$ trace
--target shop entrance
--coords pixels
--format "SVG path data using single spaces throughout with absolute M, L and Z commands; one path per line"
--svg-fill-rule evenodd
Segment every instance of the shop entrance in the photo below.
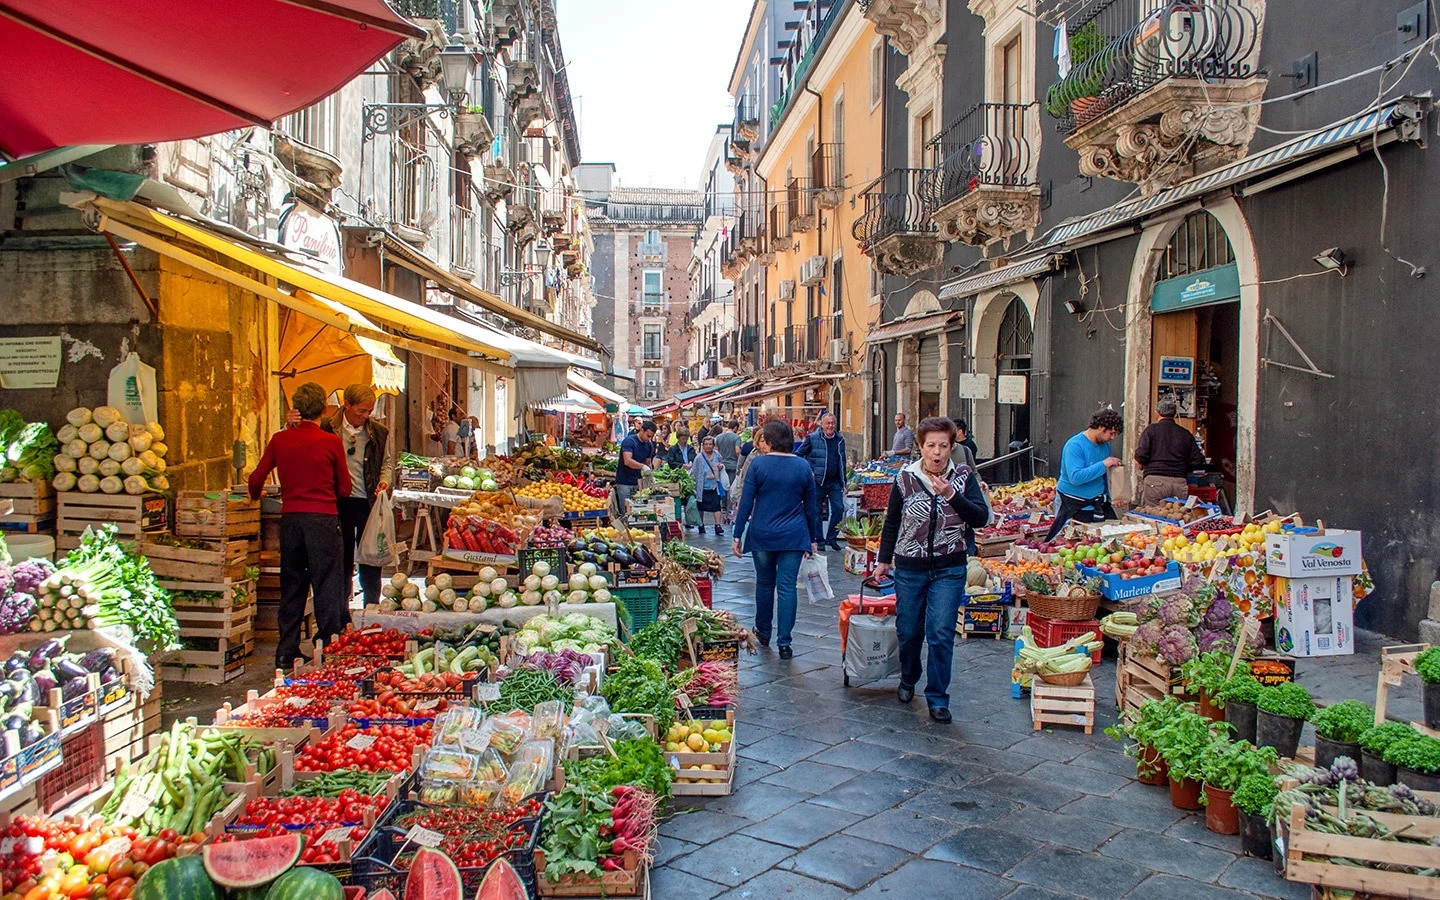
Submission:
M 1240 313 L 1239 278 L 1231 245 L 1220 224 L 1206 211 L 1186 217 L 1165 249 L 1151 302 L 1152 316 L 1151 407 L 1160 397 L 1173 396 L 1179 408 L 1178 422 L 1194 433 L 1211 465 L 1200 486 L 1218 489 L 1220 506 L 1229 511 L 1236 495 Z
M 997 373 L 997 400 L 995 422 L 995 456 L 1003 456 L 1030 444 L 1030 421 L 1029 388 L 1033 347 L 1033 330 L 1030 315 L 1023 301 L 1012 295 L 999 328 L 996 349 Z M 1005 484 L 1021 481 L 1031 476 L 1026 459 L 1018 458 L 997 465 L 987 478 L 994 483 Z M 1000 386 L 1005 385 L 1005 393 L 1001 393 Z
M 934 334 L 925 337 L 920 341 L 918 349 L 919 401 L 918 411 L 920 419 L 939 416 L 941 379 L 940 374 L 940 362 L 941 334 Z

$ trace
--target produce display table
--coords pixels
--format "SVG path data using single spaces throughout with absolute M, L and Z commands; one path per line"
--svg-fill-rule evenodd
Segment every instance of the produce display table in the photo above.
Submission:
M 493 607 L 480 613 L 435 612 L 422 614 L 401 612 L 383 613 L 369 607 L 352 613 L 352 622 L 357 629 L 378 625 L 383 628 L 392 628 L 412 634 L 429 627 L 451 628 L 482 623 L 499 624 L 507 621 L 519 625 L 540 614 L 551 614 L 545 605 L 505 607 Z M 559 617 L 578 612 L 596 618 L 613 628 L 617 627 L 617 612 L 615 603 L 588 603 L 578 604 L 560 603 L 552 614 Z

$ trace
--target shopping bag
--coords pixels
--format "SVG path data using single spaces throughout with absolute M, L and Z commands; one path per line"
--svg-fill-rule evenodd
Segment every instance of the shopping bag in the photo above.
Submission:
M 358 564 L 380 567 L 397 565 L 396 534 L 393 506 L 389 492 L 382 492 L 377 496 L 362 534 L 356 558 Z
M 815 553 L 802 560 L 797 580 L 797 587 L 803 587 L 811 603 L 818 603 L 830 600 L 834 597 L 828 577 L 828 558 L 823 554 Z
M 151 366 L 144 364 L 137 353 L 131 352 L 126 358 L 111 370 L 108 385 L 108 404 L 120 410 L 126 423 L 140 425 L 158 420 L 156 370 Z
M 898 654 L 898 638 L 895 615 L 858 614 L 850 617 L 844 655 L 844 673 L 848 684 L 870 682 L 894 677 L 900 675 L 900 664 Z
M 1134 489 L 1129 467 L 1125 465 L 1120 465 L 1107 470 L 1107 482 L 1112 503 L 1128 507 L 1134 502 Z

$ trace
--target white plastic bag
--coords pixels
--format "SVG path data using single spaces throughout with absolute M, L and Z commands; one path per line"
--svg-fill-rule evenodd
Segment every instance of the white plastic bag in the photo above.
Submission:
M 389 492 L 382 492 L 376 498 L 361 538 L 356 559 L 359 564 L 380 567 L 398 565 L 398 554 L 396 548 L 396 533 L 392 501 Z
M 108 404 L 120 410 L 126 423 L 141 425 L 159 420 L 155 368 L 141 362 L 138 353 L 130 352 L 125 359 L 111 370 L 108 385 Z
M 802 587 L 807 592 L 810 603 L 818 603 L 834 599 L 828 576 L 828 557 L 823 554 L 816 553 L 802 560 L 798 575 L 798 587 Z

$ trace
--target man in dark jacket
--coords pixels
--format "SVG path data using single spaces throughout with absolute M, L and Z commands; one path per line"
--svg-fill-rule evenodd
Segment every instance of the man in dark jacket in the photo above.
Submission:
M 838 529 L 844 514 L 844 491 L 848 476 L 845 439 L 838 431 L 838 423 L 834 414 L 827 412 L 821 417 L 819 429 L 808 436 L 795 451 L 795 455 L 806 459 L 810 464 L 815 478 L 821 505 L 828 508 L 828 522 L 825 542 L 831 549 L 839 550 Z
M 388 490 L 393 477 L 393 465 L 388 428 L 372 418 L 376 402 L 375 392 L 369 385 L 358 383 L 345 388 L 342 408 L 322 423 L 324 431 L 339 435 L 346 450 L 346 463 L 351 477 L 352 489 L 348 496 L 341 498 L 338 504 L 344 550 L 344 568 L 348 585 L 347 602 L 353 594 L 356 549 L 364 530 L 377 494 Z M 377 566 L 359 565 L 359 578 L 366 606 L 379 604 L 382 571 Z
M 1142 467 L 1143 477 L 1138 503 L 1143 506 L 1157 504 L 1168 497 L 1186 498 L 1188 491 L 1187 475 L 1192 471 L 1206 467 L 1206 459 L 1191 432 L 1175 421 L 1179 406 L 1173 397 L 1166 396 L 1158 401 L 1155 409 L 1160 419 L 1146 428 L 1141 434 L 1133 456 Z

